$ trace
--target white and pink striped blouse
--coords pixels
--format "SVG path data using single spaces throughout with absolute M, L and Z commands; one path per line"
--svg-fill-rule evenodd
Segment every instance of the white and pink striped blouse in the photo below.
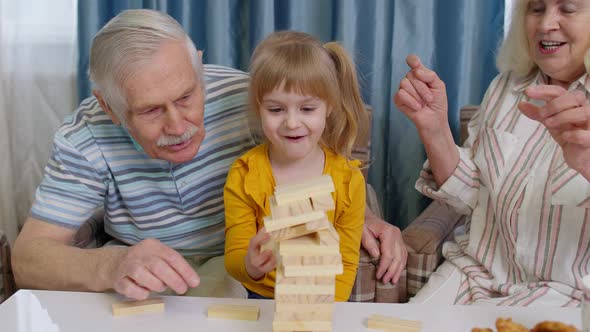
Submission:
M 416 184 L 418 190 L 429 197 L 446 202 L 460 212 L 472 215 L 465 235 L 457 236 L 456 242 L 445 243 L 443 255 L 463 272 L 461 285 L 456 298 L 456 304 L 485 303 L 503 305 L 542 305 L 577 306 L 582 298 L 582 277 L 590 272 L 590 184 L 579 174 L 565 164 L 562 152 L 543 125 L 527 118 L 517 108 L 518 103 L 527 98 L 522 91 L 529 86 L 546 84 L 547 78 L 541 71 L 526 78 L 519 78 L 511 73 L 500 74 L 490 85 L 479 110 L 468 125 L 469 137 L 463 148 L 458 147 L 461 161 L 453 174 L 439 189 L 436 185 L 427 160 Z M 569 91 L 582 90 L 589 100 L 590 78 L 586 73 L 569 87 Z

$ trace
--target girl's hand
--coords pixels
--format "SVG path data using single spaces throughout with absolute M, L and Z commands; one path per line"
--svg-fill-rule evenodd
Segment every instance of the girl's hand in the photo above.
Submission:
M 558 86 L 550 85 L 528 87 L 524 92 L 529 98 L 544 101 L 544 105 L 540 106 L 527 102 L 521 102 L 518 106 L 522 113 L 531 119 L 542 123 L 562 149 L 565 161 L 569 167 L 577 171 L 590 181 L 590 107 L 583 93 L 577 92 L 570 92 Z
M 272 250 L 267 250 L 261 251 L 261 246 L 270 240 L 270 235 L 266 232 L 263 226 L 258 232 L 250 241 L 247 254 L 245 258 L 245 265 L 248 275 L 254 280 L 259 280 L 267 273 L 273 270 L 276 265 L 276 260 Z
M 446 88 L 444 83 L 435 72 L 425 67 L 417 56 L 413 55 L 409 55 L 406 60 L 410 70 L 405 77 L 401 80 L 399 88 L 393 99 L 395 104 L 415 125 L 422 136 L 436 136 L 449 130 L 447 110 L 447 101 Z

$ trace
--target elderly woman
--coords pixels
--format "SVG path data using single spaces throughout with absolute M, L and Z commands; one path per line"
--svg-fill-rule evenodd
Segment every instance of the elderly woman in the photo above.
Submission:
M 465 228 L 466 232 L 444 246 L 445 263 L 433 274 L 429 282 L 413 301 L 420 302 L 470 304 L 577 306 L 582 298 L 582 277 L 590 272 L 590 111 L 589 101 L 590 79 L 584 68 L 584 55 L 590 46 L 590 0 L 518 0 L 514 8 L 510 30 L 499 52 L 497 64 L 501 72 L 490 85 L 479 110 L 469 124 L 469 137 L 464 147 L 456 147 L 448 124 L 445 86 L 435 73 L 425 68 L 416 56 L 409 56 L 407 61 L 411 69 L 402 81 L 394 99 L 395 104 L 417 127 L 428 157 L 416 185 L 417 189 L 431 198 L 445 202 L 460 212 L 470 216 Z

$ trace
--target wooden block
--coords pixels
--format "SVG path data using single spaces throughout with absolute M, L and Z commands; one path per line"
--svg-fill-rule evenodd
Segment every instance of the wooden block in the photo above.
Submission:
M 312 207 L 314 211 L 327 211 L 334 210 L 335 208 L 335 204 L 333 198 L 331 194 L 324 194 L 320 195 L 315 195 L 311 197 L 311 201 Z
M 235 305 L 219 304 L 209 305 L 207 313 L 208 318 L 217 318 L 222 319 L 241 320 L 256 321 L 259 317 L 259 306 L 255 305 Z
M 315 233 L 287 240 L 281 241 L 278 246 L 278 251 L 279 255 L 289 256 L 290 255 L 322 255 L 339 254 L 339 242 L 335 240 L 329 229 L 319 231 Z
M 291 215 L 307 214 L 308 213 L 314 212 L 314 210 L 310 199 L 308 198 L 304 200 L 295 201 L 290 203 L 289 206 L 290 211 Z
M 276 202 L 276 200 L 274 196 L 270 196 L 269 200 L 271 215 L 272 218 L 282 218 L 292 216 L 291 211 L 291 206 L 289 205 L 278 206 Z
M 318 240 L 318 241 L 321 245 L 332 246 L 339 246 L 339 235 L 337 231 L 335 229 L 331 223 L 327 230 L 322 230 L 321 232 L 317 232 Z
M 304 294 L 275 294 L 275 303 L 288 304 L 311 304 L 330 303 L 334 303 L 335 299 L 333 294 L 316 295 Z
M 274 239 L 273 240 L 271 235 L 271 240 L 261 245 L 261 247 L 260 251 L 262 252 L 266 250 L 272 250 L 276 258 L 276 255 L 278 251 L 278 245 L 277 243 Z
M 321 312 L 331 316 L 333 315 L 334 303 L 321 303 L 313 304 L 285 303 L 275 302 L 275 312 L 290 312 L 288 313 L 297 312 L 301 313 L 310 312 Z
M 270 232 L 285 228 L 307 223 L 308 222 L 324 218 L 327 218 L 326 213 L 322 211 L 314 211 L 310 213 L 293 216 L 281 218 L 276 219 L 268 216 L 263 218 L 265 227 L 267 232 Z
M 315 266 L 298 266 L 284 267 L 284 275 L 287 277 L 293 277 L 316 276 L 334 276 L 339 275 L 343 273 L 343 267 L 342 263 L 337 265 Z
M 311 187 L 307 188 L 304 190 L 296 192 L 282 193 L 275 192 L 275 198 L 278 206 L 286 205 L 292 202 L 311 198 L 314 195 L 318 195 L 329 194 L 334 191 L 334 187 L 333 186 Z
M 306 230 L 315 232 L 329 228 L 331 224 L 328 218 L 326 218 L 328 217 L 320 219 L 311 221 L 305 224 L 304 225 L 306 229 Z
M 299 294 L 318 295 L 333 295 L 335 292 L 335 285 L 299 285 L 279 284 L 275 284 L 275 295 Z
M 281 185 L 277 185 L 275 188 L 275 192 L 284 193 L 300 191 L 310 187 L 319 186 L 325 186 L 334 185 L 331 176 L 327 175 L 322 175 L 297 183 Z
M 299 225 L 281 229 L 274 231 L 268 233 L 274 241 L 278 242 L 314 233 L 318 231 L 323 230 L 329 228 L 330 223 L 327 218 L 323 218 L 316 221 L 311 221 L 307 223 Z
M 136 301 L 126 301 L 112 304 L 112 312 L 114 317 L 134 315 L 145 313 L 152 313 L 163 312 L 165 308 L 164 302 L 162 298 L 154 298 L 150 299 Z
M 330 176 L 323 176 L 318 178 L 307 181 L 303 183 L 293 185 L 277 186 L 275 189 L 275 199 L 278 206 L 289 204 L 294 201 L 304 200 L 316 195 L 328 194 L 335 191 L 333 182 Z
M 295 267 L 304 266 L 315 266 L 334 265 L 342 263 L 342 259 L 340 254 L 335 255 L 304 255 L 295 255 L 293 256 L 289 255 L 285 255 L 281 257 L 283 266 L 291 266 Z
M 421 331 L 422 323 L 421 321 L 406 320 L 374 314 L 368 318 L 368 328 L 382 331 L 417 332 Z
M 305 310 L 303 311 L 287 311 L 275 312 L 274 318 L 275 320 L 284 321 L 332 321 L 332 310 L 328 310 L 314 311 Z
M 343 268 L 341 256 L 340 254 L 336 255 L 310 256 L 303 256 L 299 255 L 295 256 L 285 255 L 280 256 L 282 268 L 281 273 L 286 277 L 324 276 L 335 276 L 343 273 Z
M 297 285 L 310 285 L 308 284 L 317 285 L 335 285 L 335 276 L 318 276 L 316 275 L 306 276 L 286 277 L 283 272 L 284 266 L 276 268 L 275 280 L 276 284 Z

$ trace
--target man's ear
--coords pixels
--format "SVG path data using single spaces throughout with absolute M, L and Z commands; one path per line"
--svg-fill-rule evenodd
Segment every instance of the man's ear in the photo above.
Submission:
M 197 55 L 198 57 L 201 61 L 202 63 L 203 51 L 197 51 Z
M 92 92 L 93 94 L 96 98 L 99 104 L 104 111 L 111 119 L 113 123 L 117 125 L 121 125 L 121 121 L 119 120 L 117 116 L 106 102 L 103 97 L 100 91 L 93 89 Z

